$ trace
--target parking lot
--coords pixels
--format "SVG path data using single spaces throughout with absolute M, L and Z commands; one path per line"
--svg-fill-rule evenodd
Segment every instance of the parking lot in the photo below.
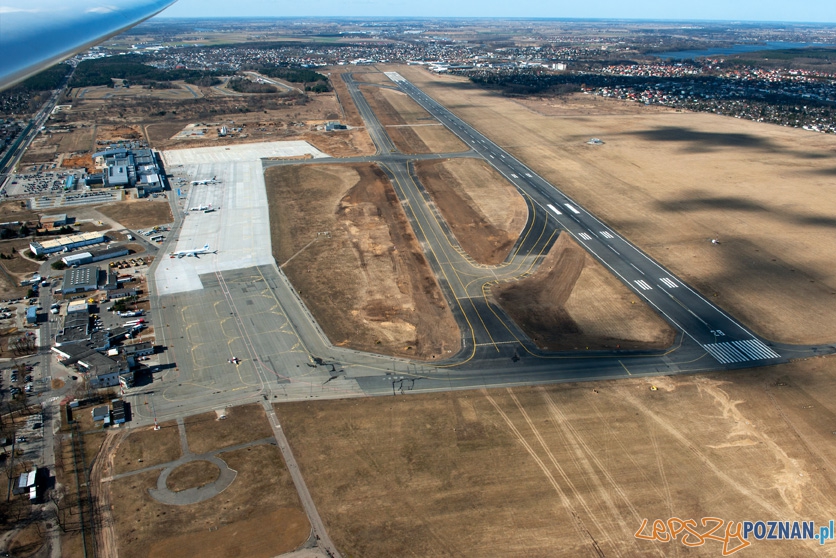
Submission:
M 74 189 L 78 186 L 79 180 L 83 173 L 79 171 L 62 170 L 58 171 L 38 172 L 37 170 L 28 173 L 24 173 L 13 175 L 6 185 L 5 193 L 10 196 L 26 195 L 30 196 L 47 194 L 54 195 L 62 193 L 65 188 L 67 178 L 72 175 L 75 182 Z

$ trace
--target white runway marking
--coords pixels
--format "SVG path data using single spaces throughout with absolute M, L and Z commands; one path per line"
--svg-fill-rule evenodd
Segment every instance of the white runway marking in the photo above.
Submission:
M 548 204 L 547 207 L 557 215 L 562 215 L 562 213 L 553 206 L 554 205 Z
M 725 364 L 750 361 L 767 360 L 778 358 L 781 356 L 756 338 L 747 340 L 717 343 L 703 345 L 703 348 L 719 362 Z
M 532 178 L 532 175 L 529 173 L 525 173 L 526 177 Z
M 515 179 L 519 178 L 518 177 L 517 175 L 512 173 L 511 176 Z
M 634 281 L 634 283 L 643 290 L 648 291 L 648 290 L 652 290 L 652 288 L 648 283 L 643 280 L 638 280 Z
M 668 278 L 660 278 L 660 281 L 670 288 L 677 288 L 678 286 L 675 282 Z
M 606 231 L 600 231 L 600 234 L 605 238 L 610 239 L 614 238 L 614 235 Z
M 563 205 L 569 209 L 569 210 L 575 214 L 580 214 L 580 211 L 570 204 L 567 203 Z
M 588 234 L 583 232 L 578 234 L 579 237 L 587 241 L 592 240 L 592 237 Z

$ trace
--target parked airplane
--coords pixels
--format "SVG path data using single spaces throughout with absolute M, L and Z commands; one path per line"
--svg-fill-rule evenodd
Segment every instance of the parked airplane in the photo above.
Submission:
M 220 181 L 217 180 L 215 175 L 214 175 L 212 179 L 191 181 L 192 186 L 193 185 L 203 185 L 219 183 Z
M 202 205 L 198 206 L 189 208 L 189 211 L 204 211 L 212 208 L 212 207 L 211 203 L 207 206 Z
M 211 253 L 216 254 L 218 250 L 212 251 L 210 249 L 209 244 L 205 244 L 203 248 L 198 248 L 190 250 L 183 250 L 170 253 L 170 257 L 175 257 L 180 258 L 187 257 L 198 257 L 203 254 L 209 254 Z
M 5 0 L 0 8 L 2 30 L 0 34 L 0 90 L 6 89 L 39 72 L 135 25 L 167 8 L 175 0 L 75 0 L 71 2 L 18 0 Z

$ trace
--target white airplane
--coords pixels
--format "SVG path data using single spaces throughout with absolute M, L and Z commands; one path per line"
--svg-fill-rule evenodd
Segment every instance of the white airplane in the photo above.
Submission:
M 207 206 L 202 205 L 195 207 L 189 208 L 189 211 L 204 211 L 212 208 L 212 207 L 211 203 Z
M 97 44 L 153 16 L 172 4 L 176 0 L 74 0 L 70 2 L 63 0 L 5 0 L 0 8 L 0 53 L 0 91 L 12 86 L 41 71 Z
M 218 250 L 211 251 L 209 244 L 205 244 L 203 248 L 198 248 L 190 250 L 183 250 L 170 253 L 170 257 L 175 257 L 180 258 L 187 257 L 198 257 L 203 254 L 216 254 Z
M 192 186 L 193 185 L 201 185 L 214 184 L 220 182 L 216 178 L 214 175 L 212 179 L 200 180 L 191 181 Z

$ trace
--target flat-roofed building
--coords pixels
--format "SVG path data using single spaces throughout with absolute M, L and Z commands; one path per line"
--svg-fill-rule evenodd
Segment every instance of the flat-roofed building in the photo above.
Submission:
M 63 294 L 92 291 L 97 290 L 99 283 L 99 268 L 95 266 L 84 266 L 76 268 L 69 269 L 65 271 L 62 289 Z
M 105 242 L 106 236 L 100 232 L 87 232 L 48 240 L 41 242 L 30 242 L 30 249 L 34 255 L 38 256 L 65 251 L 72 250 L 81 247 Z

